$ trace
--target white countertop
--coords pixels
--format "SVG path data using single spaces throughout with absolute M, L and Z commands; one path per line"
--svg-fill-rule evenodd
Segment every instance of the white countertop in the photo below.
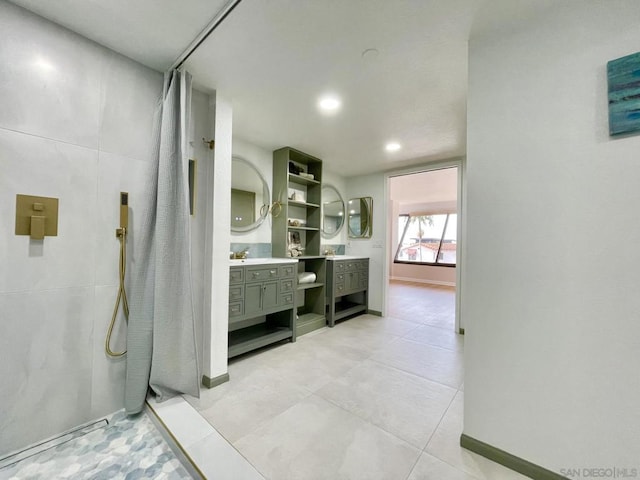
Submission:
M 254 265 L 269 264 L 292 263 L 297 263 L 299 259 L 291 258 L 249 258 L 245 259 L 230 259 L 229 261 L 231 266 Z
M 362 259 L 366 259 L 370 258 L 366 256 L 346 255 L 336 255 L 332 256 L 327 256 L 326 259 L 329 260 L 350 260 Z

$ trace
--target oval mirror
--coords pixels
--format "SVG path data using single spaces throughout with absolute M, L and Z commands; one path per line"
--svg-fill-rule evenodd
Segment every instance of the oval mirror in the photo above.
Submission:
M 348 233 L 350 238 L 370 238 L 372 234 L 372 197 L 363 197 L 359 198 L 353 198 L 349 200 L 347 208 L 348 208 Z
M 345 208 L 344 201 L 337 189 L 333 186 L 329 184 L 323 184 L 322 189 L 322 218 L 321 233 L 324 238 L 334 238 L 339 232 L 344 224 Z
M 268 214 L 270 199 L 269 187 L 265 179 L 257 168 L 249 161 L 241 157 L 233 155 L 232 160 L 231 201 L 231 232 L 241 233 L 251 231 L 259 227 Z

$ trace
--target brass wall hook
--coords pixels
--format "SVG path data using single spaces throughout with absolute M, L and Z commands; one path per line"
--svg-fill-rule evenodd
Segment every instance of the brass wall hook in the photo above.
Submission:
M 215 140 L 207 140 L 203 137 L 202 139 L 205 144 L 207 144 L 210 150 L 213 150 L 215 145 Z

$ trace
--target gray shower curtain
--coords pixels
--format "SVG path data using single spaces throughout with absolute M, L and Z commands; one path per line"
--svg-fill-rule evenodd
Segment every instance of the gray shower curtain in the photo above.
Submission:
M 135 237 L 135 260 L 132 275 L 132 287 L 129 301 L 130 311 L 127 341 L 127 367 L 125 389 L 125 410 L 129 415 L 142 411 L 149 386 L 160 401 L 179 393 L 199 396 L 199 374 L 197 360 L 190 266 L 190 218 L 188 198 L 186 150 L 189 127 L 191 96 L 191 76 L 186 72 L 172 71 L 165 74 L 162 102 L 157 112 L 153 138 L 153 154 L 149 181 L 145 188 L 146 205 L 141 206 L 142 214 Z

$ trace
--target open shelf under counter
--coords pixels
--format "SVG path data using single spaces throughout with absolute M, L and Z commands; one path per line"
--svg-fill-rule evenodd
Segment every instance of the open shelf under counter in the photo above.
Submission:
M 298 336 L 303 335 L 310 332 L 322 327 L 326 326 L 326 316 L 314 313 L 306 313 L 304 314 L 300 314 L 296 322 L 296 328 Z
M 229 331 L 228 359 L 279 341 L 291 338 L 294 334 L 290 328 L 260 323 L 260 324 L 230 332 Z
M 334 321 L 362 312 L 367 312 L 367 305 L 343 299 L 335 302 L 335 308 Z
M 314 288 L 318 288 L 324 286 L 324 283 L 319 283 L 315 282 L 313 283 L 308 283 L 298 284 L 297 287 L 298 290 L 304 290 Z

